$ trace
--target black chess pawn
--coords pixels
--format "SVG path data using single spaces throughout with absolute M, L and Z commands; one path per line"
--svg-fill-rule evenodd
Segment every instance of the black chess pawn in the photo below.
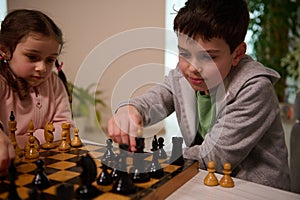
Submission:
M 126 144 L 121 144 L 120 147 L 120 154 L 121 164 L 120 166 L 121 168 L 119 172 L 120 173 L 118 177 L 113 186 L 113 187 L 112 191 L 116 193 L 122 194 L 126 195 L 134 193 L 136 191 L 136 187 L 133 184 L 127 171 L 127 155 L 129 146 Z
M 101 167 L 102 171 L 99 175 L 97 179 L 97 184 L 100 185 L 109 185 L 113 182 L 113 178 L 111 176 L 108 171 L 108 167 L 105 163 L 105 158 L 101 158 L 103 159 L 101 161 L 102 165 Z
M 133 165 L 131 169 L 130 170 L 130 176 L 133 183 L 142 183 L 146 182 L 150 180 L 150 176 L 146 170 L 145 162 L 144 160 L 146 156 L 148 156 L 144 151 L 144 138 L 140 137 L 136 137 L 136 149 L 137 149 L 133 156 Z
M 171 162 L 171 164 L 180 166 L 184 165 L 184 159 L 182 154 L 182 150 L 183 138 L 181 137 L 173 137 L 172 140 L 172 144 L 173 142 L 171 157 L 169 161 L 170 164 Z
M 103 156 L 105 164 L 107 167 L 112 168 L 113 163 L 115 159 L 115 153 L 113 149 L 113 144 L 112 146 L 113 142 L 112 139 L 107 139 L 106 142 L 106 150 Z
M 97 172 L 97 168 L 95 163 L 92 157 L 88 154 L 80 157 L 79 162 L 78 160 L 77 165 L 81 167 L 82 169 L 80 176 L 81 185 L 76 189 L 76 192 L 77 198 L 82 199 L 91 199 L 97 196 L 102 193 L 100 190 L 99 190 L 94 186 L 91 184 L 96 180 Z
M 158 140 L 158 159 L 166 159 L 167 157 L 167 155 L 164 149 L 164 139 L 163 137 L 159 137 Z
M 43 190 L 49 187 L 50 185 L 49 179 L 48 178 L 45 172 L 44 165 L 44 161 L 41 159 L 40 159 L 36 161 L 37 169 L 37 171 L 32 183 L 34 187 L 35 187 L 40 190 Z
M 15 180 L 17 179 L 17 173 L 16 168 L 14 162 L 11 162 L 11 164 L 9 168 L 9 173 L 8 175 L 10 183 L 9 185 L 9 189 L 8 200 L 21 200 L 21 199 L 18 194 L 16 188 Z

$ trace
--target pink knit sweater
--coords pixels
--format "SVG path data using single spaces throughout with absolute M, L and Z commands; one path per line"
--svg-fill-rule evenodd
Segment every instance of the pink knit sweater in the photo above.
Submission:
M 20 100 L 17 93 L 12 91 L 12 88 L 10 88 L 4 78 L 0 74 L 0 122 L 4 128 L 4 132 L 9 136 L 8 123 L 10 114 L 13 110 L 17 123 L 16 138 L 19 148 L 23 148 L 28 140 L 29 133 L 27 132 L 30 120 L 32 120 L 35 129 L 34 136 L 39 140 L 40 144 L 45 143 L 44 134 L 44 127 L 47 122 L 53 121 L 55 127 L 54 140 L 59 140 L 61 137 L 61 124 L 64 122 L 68 122 L 73 125 L 68 97 L 62 82 L 57 75 L 53 72 L 49 79 L 37 87 L 30 89 L 30 97 L 25 100 Z

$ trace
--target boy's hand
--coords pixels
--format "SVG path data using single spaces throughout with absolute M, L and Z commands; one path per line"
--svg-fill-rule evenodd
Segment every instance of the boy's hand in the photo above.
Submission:
M 131 152 L 136 150 L 135 146 L 136 146 L 135 138 L 137 133 L 138 128 L 142 125 L 142 117 L 138 111 L 134 106 L 130 105 L 123 107 L 119 108 L 116 114 L 111 118 L 110 119 L 108 123 L 108 132 L 109 136 L 113 141 L 118 143 L 119 144 L 128 144 L 130 147 Z
M 13 146 L 10 141 L 9 137 L 0 129 L 0 147 L 1 145 L 0 152 L 0 176 L 4 176 L 7 175 L 9 166 L 12 161 L 13 163 L 13 161 L 15 157 L 15 151 Z

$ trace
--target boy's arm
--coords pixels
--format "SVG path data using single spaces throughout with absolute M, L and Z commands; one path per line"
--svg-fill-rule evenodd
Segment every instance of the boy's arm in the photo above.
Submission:
M 157 85 L 152 88 L 144 94 L 138 97 L 132 99 L 119 105 L 116 112 L 113 117 L 109 120 L 108 125 L 108 129 L 109 135 L 115 142 L 120 143 L 125 143 L 130 145 L 133 152 L 135 149 L 135 137 L 139 126 L 146 126 L 151 125 L 160 121 L 166 117 L 174 111 L 173 95 L 168 86 L 169 86 L 167 77 L 163 84 Z

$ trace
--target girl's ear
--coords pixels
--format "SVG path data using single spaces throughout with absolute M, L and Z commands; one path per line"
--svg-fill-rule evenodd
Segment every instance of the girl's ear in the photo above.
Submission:
M 243 42 L 237 46 L 233 53 L 233 57 L 232 64 L 233 67 L 237 66 L 241 58 L 245 55 L 246 51 L 246 49 L 247 47 L 245 42 Z
M 0 57 L 1 57 L 7 60 L 10 60 L 11 54 L 10 56 L 10 52 L 7 50 L 8 49 L 3 46 L 0 46 Z

